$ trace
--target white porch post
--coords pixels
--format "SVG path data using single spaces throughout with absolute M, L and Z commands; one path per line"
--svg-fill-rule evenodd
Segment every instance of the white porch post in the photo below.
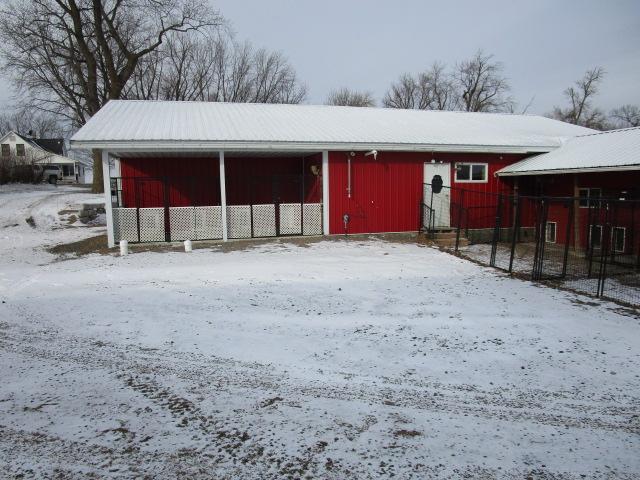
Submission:
M 329 221 L 330 217 L 329 212 L 329 160 L 328 151 L 322 151 L 322 198 L 323 224 L 323 234 L 328 236 L 330 232 L 329 227 Z
M 103 180 L 105 200 L 105 209 L 107 225 L 107 230 L 108 244 L 109 248 L 113 248 L 115 246 L 114 231 L 113 214 L 111 194 L 110 169 L 109 166 L 109 152 L 106 150 L 102 150 L 101 153 L 102 160 Z
M 227 230 L 227 212 L 226 195 L 225 172 L 225 159 L 223 149 L 219 153 L 219 167 L 220 187 L 222 218 L 222 223 L 223 241 L 227 241 L 228 237 Z

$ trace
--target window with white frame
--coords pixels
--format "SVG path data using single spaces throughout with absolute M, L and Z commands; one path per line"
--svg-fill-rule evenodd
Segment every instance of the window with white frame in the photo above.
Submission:
M 25 155 L 25 145 L 23 144 L 16 144 L 16 155 L 20 157 L 24 157 Z
M 579 188 L 579 208 L 587 208 L 590 206 L 598 206 L 599 202 L 595 199 L 601 198 L 602 194 L 601 188 Z
M 11 154 L 10 144 L 2 144 L 1 147 L 1 156 L 5 158 L 10 156 Z
M 626 233 L 626 227 L 614 227 L 612 231 L 612 243 L 613 251 L 617 253 L 622 253 L 625 251 Z
M 556 243 L 557 222 L 548 222 L 546 223 L 545 234 L 545 241 L 548 243 Z
M 600 249 L 602 244 L 602 225 L 591 225 L 589 231 L 589 244 L 590 248 L 595 249 Z
M 488 164 L 484 163 L 455 163 L 455 181 L 461 183 L 486 183 L 488 180 Z

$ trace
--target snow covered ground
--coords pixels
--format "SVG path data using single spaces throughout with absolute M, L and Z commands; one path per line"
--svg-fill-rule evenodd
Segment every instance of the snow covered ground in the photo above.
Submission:
M 0 460 L 2 475 L 31 477 L 194 478 L 639 478 L 640 473 L 640 321 L 633 313 L 609 304 L 519 281 L 427 247 L 376 240 L 331 240 L 303 246 L 276 242 L 231 251 L 213 248 L 184 252 L 143 252 L 123 257 L 96 254 L 60 262 L 41 245 L 73 241 L 103 232 L 103 227 L 78 227 L 55 215 L 92 196 L 73 189 L 0 189 Z M 35 228 L 24 221 L 32 215 Z

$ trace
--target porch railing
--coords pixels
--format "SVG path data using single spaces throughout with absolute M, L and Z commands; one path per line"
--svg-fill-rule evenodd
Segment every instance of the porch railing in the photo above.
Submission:
M 113 177 L 111 181 L 111 192 L 115 241 L 125 239 L 131 242 L 151 242 L 193 240 L 215 240 L 223 238 L 222 208 L 220 201 L 218 177 Z M 283 236 L 321 235 L 323 230 L 322 217 L 322 204 L 318 202 L 281 202 L 276 197 L 272 203 L 264 203 L 228 204 L 226 208 L 227 237 L 231 239 L 256 238 Z

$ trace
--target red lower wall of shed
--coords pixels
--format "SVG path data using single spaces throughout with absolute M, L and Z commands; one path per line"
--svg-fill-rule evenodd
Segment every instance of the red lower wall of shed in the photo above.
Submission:
M 159 158 L 125 158 L 120 160 L 120 168 L 123 206 L 144 208 L 165 206 L 165 199 L 171 207 L 220 205 L 219 170 L 219 163 L 217 158 L 173 158 L 161 157 Z
M 120 161 L 123 207 L 165 207 L 165 200 L 169 207 L 220 205 L 219 162 L 217 158 L 166 158 L 124 158 Z M 228 205 L 239 205 L 285 203 L 300 203 L 303 197 L 305 203 L 321 203 L 322 191 L 320 172 L 321 168 L 321 155 L 313 155 L 306 157 L 266 157 L 246 158 L 230 157 L 225 160 L 226 192 Z
M 505 166 L 520 160 L 527 155 L 471 154 L 451 153 L 379 152 L 376 159 L 359 151 L 351 160 L 351 195 L 350 199 L 347 191 L 348 179 L 348 152 L 329 152 L 330 202 L 330 234 L 397 232 L 417 231 L 420 227 L 420 217 L 424 177 L 424 163 L 433 161 L 451 164 L 452 187 L 463 188 L 468 192 L 478 192 L 467 194 L 466 204 L 479 207 L 486 204 L 488 194 L 511 193 L 511 183 L 494 177 L 495 172 Z M 475 162 L 488 164 L 488 181 L 484 183 L 456 183 L 454 168 L 455 162 Z M 350 216 L 345 230 L 344 215 Z M 480 221 L 471 228 L 483 228 Z

